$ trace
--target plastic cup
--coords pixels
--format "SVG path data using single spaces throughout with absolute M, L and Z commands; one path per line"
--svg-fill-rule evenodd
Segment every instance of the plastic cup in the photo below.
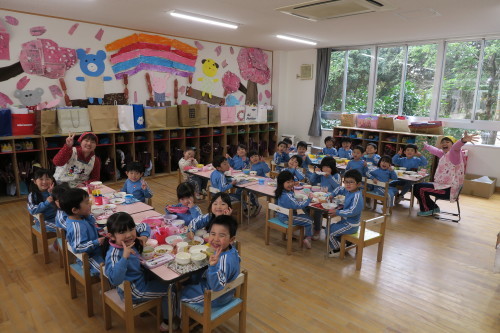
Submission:
M 265 185 L 265 179 L 261 178 L 258 179 L 258 184 L 261 185 Z
M 134 196 L 132 194 L 129 194 L 125 195 L 125 203 L 129 204 L 133 202 L 133 200 Z

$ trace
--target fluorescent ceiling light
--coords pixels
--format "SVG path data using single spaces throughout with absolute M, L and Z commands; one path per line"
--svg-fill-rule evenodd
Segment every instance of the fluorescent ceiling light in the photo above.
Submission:
M 301 39 L 300 38 L 283 35 L 276 35 L 277 38 L 288 40 L 292 41 L 306 44 L 311 45 L 317 45 L 317 43 L 312 41 Z
M 177 10 L 173 10 L 169 12 L 171 16 L 172 16 L 189 20 L 198 22 L 203 23 L 219 26 L 232 29 L 237 29 L 238 25 L 234 23 L 220 20 L 218 19 L 207 17 L 196 14 L 192 14 L 187 12 L 182 12 Z

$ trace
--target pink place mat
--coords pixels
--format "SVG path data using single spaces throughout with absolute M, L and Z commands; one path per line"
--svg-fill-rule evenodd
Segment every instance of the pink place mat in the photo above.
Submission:
M 151 269 L 151 271 L 164 281 L 169 281 L 174 279 L 180 276 L 180 275 L 167 267 L 167 265 L 164 265 Z
M 188 170 L 185 172 L 192 174 L 192 175 L 196 175 L 203 178 L 210 178 L 211 174 L 214 170 L 207 171 L 191 172 Z
M 146 211 L 153 210 L 153 207 L 141 202 L 136 202 L 138 203 L 129 204 L 125 204 L 117 205 L 116 212 L 124 212 L 128 213 L 132 215 L 138 213 L 140 213 Z
M 260 185 L 257 183 L 255 183 L 251 185 L 246 187 L 246 188 L 251 189 L 251 190 L 267 196 L 271 196 L 274 197 L 276 188 L 272 186 L 266 185 Z
M 98 189 L 101 191 L 101 194 L 104 194 L 113 193 L 117 191 L 107 186 L 103 185 Z
M 152 217 L 158 217 L 164 215 L 161 213 L 157 212 L 153 210 L 148 210 L 146 211 L 145 211 L 137 213 L 131 215 L 134 220 L 134 221 L 136 224 L 142 222 L 144 219 Z

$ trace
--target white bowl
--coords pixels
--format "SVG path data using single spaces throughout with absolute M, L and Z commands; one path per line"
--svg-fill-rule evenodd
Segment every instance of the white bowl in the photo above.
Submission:
M 400 167 L 399 170 L 404 171 L 406 171 L 407 168 L 405 167 Z
M 118 198 L 122 198 L 128 193 L 124 192 L 115 192 L 114 195 L 114 197 Z
M 147 246 L 143 248 L 142 257 L 147 260 L 153 258 L 155 253 L 155 249 L 154 248 L 150 246 Z
M 93 181 L 95 182 L 91 182 L 90 185 L 91 185 L 95 188 L 100 188 L 102 186 L 102 182 L 100 181 Z
M 193 254 L 202 252 L 207 250 L 207 246 L 203 245 L 193 245 L 195 246 L 191 246 L 189 250 L 189 253 Z
M 177 215 L 173 214 L 166 214 L 165 216 L 164 214 L 164 219 L 168 221 L 171 221 L 176 219 L 177 217 Z
M 177 252 L 187 252 L 189 248 L 189 246 L 188 242 L 183 241 L 176 243 L 177 248 Z
M 190 169 L 189 172 L 194 173 L 196 173 L 200 171 L 199 169 Z
M 167 253 L 171 253 L 173 250 L 173 246 L 169 245 L 160 245 L 154 248 L 154 252 L 158 255 L 163 255 Z
M 195 236 L 202 237 L 203 237 L 203 236 L 206 232 L 206 230 L 204 229 L 199 229 L 195 231 Z
M 191 254 L 191 260 L 195 265 L 199 267 L 203 265 L 204 264 L 206 259 L 207 259 L 207 255 L 203 253 L 193 253 L 195 254 Z
M 184 265 L 189 264 L 191 260 L 191 254 L 186 252 L 180 252 L 176 254 L 175 260 L 177 264 Z
M 171 225 L 176 227 L 179 228 L 180 228 L 184 227 L 185 223 L 184 220 L 173 220 L 171 223 Z
M 194 240 L 189 241 L 189 245 L 191 246 L 202 245 L 204 243 L 204 239 L 203 238 L 199 236 L 196 236 L 192 239 Z
M 183 238 L 181 236 L 177 235 L 173 235 L 165 238 L 166 243 L 170 245 L 174 245 L 175 243 L 183 240 Z
M 104 214 L 105 213 L 104 209 L 100 208 L 95 208 L 91 210 L 91 211 L 94 216 L 94 217 L 98 217 Z
M 148 239 L 146 242 L 146 246 L 149 246 L 154 248 L 158 246 L 158 241 L 155 239 Z
M 334 203 L 322 203 L 322 207 L 325 209 L 333 209 L 337 207 L 338 206 Z
M 295 198 L 301 201 L 303 201 L 307 200 L 307 196 L 305 194 L 297 193 L 293 196 L 295 196 Z

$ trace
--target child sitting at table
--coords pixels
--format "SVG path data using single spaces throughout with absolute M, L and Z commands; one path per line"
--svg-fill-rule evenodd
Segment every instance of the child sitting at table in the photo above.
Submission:
M 334 140 L 332 136 L 327 136 L 324 140 L 325 146 L 327 146 L 322 149 L 322 154 L 324 155 L 333 156 L 338 156 L 337 149 L 333 147 L 334 145 Z
M 213 160 L 212 164 L 216 169 L 211 173 L 210 178 L 211 183 L 213 187 L 217 189 L 221 192 L 226 192 L 232 188 L 233 188 L 236 183 L 234 179 L 229 182 L 226 177 L 225 172 L 230 170 L 229 164 L 226 158 L 222 156 L 216 156 Z M 235 194 L 230 194 L 231 200 L 234 201 L 241 201 L 241 196 L 242 190 L 238 189 Z
M 352 151 L 352 160 L 348 162 L 347 166 L 346 167 L 346 171 L 353 170 L 357 170 L 363 176 L 361 177 L 365 176 L 367 168 L 366 165 L 368 164 L 362 158 L 364 152 L 364 148 L 359 145 L 354 147 Z
M 257 172 L 257 176 L 262 177 L 266 177 L 266 174 L 271 171 L 270 170 L 269 165 L 265 162 L 264 157 L 259 155 L 258 151 L 254 150 L 250 151 L 249 155 L 250 161 L 250 169 L 251 171 L 255 171 Z
M 229 154 L 226 154 L 226 157 L 231 167 L 236 170 L 241 170 L 246 169 L 249 167 L 250 161 L 248 157 L 247 156 L 247 149 L 245 145 L 241 144 L 239 144 L 237 150 L 236 157 L 235 155 L 232 159 Z
M 184 152 L 183 158 L 180 159 L 178 163 L 183 179 L 188 182 L 192 184 L 195 188 L 195 196 L 198 200 L 202 199 L 202 195 L 207 195 L 206 188 L 209 180 L 186 172 L 185 169 L 191 167 L 196 167 L 198 163 L 196 159 L 194 158 L 195 154 L 194 150 L 188 147 Z
M 378 181 L 379 182 L 388 182 L 392 180 L 397 180 L 398 178 L 396 174 L 392 168 L 391 158 L 388 156 L 383 156 L 379 161 L 378 168 L 372 169 L 367 171 L 367 177 L 373 180 L 376 185 Z M 397 193 L 397 189 L 394 187 L 389 187 L 389 200 L 388 205 L 390 207 L 394 206 L 394 198 Z M 375 186 L 370 191 L 374 192 L 379 195 L 384 196 L 385 194 L 385 189 L 380 186 Z
M 178 185 L 176 190 L 179 203 L 175 205 L 169 205 L 165 208 L 166 214 L 173 214 L 177 215 L 177 217 L 185 222 L 185 225 L 189 225 L 192 220 L 202 214 L 201 210 L 198 206 L 194 204 L 194 187 L 191 183 L 183 182 Z
M 378 149 L 377 144 L 371 142 L 367 144 L 365 154 L 362 159 L 368 163 L 372 163 L 373 166 L 377 166 L 380 159 L 382 157 L 376 153 Z
M 288 137 L 284 137 L 282 141 L 286 143 L 287 147 L 287 150 L 286 150 L 289 154 L 292 153 L 296 152 L 296 148 L 297 147 L 293 146 L 292 140 Z
M 295 198 L 294 189 L 295 182 L 292 174 L 288 171 L 282 171 L 277 178 L 277 187 L 275 193 L 275 197 L 277 200 L 277 205 L 281 207 L 294 210 L 293 224 L 303 226 L 305 227 L 305 238 L 303 241 L 304 246 L 308 249 L 312 249 L 311 241 L 313 233 L 312 228 L 313 220 L 309 214 L 297 214 L 295 210 L 300 209 L 305 209 L 311 202 L 311 195 L 307 200 L 299 201 Z M 283 223 L 288 223 L 289 216 L 278 212 L 276 215 Z
M 296 155 L 295 155 L 290 158 L 290 159 L 288 163 L 288 168 L 283 169 L 283 171 L 289 171 L 294 176 L 294 180 L 297 182 L 304 180 L 305 176 L 304 175 L 300 169 L 302 165 L 302 158 Z
M 344 186 L 337 187 L 333 192 L 333 196 L 344 195 L 345 199 L 343 208 L 334 211 L 333 216 L 341 216 L 341 222 L 330 224 L 329 237 L 330 245 L 331 249 L 328 255 L 330 257 L 338 257 L 340 253 L 340 243 L 342 234 L 352 234 L 358 232 L 361 215 L 364 205 L 364 201 L 362 192 L 360 188 L 362 184 L 362 176 L 358 170 L 348 170 L 344 176 Z
M 136 304 L 152 299 L 162 297 L 162 307 L 163 321 L 160 327 L 161 331 L 168 331 L 168 291 L 169 283 L 158 278 L 152 273 L 144 268 L 140 262 L 141 255 L 145 242 L 150 233 L 150 229 L 148 225 L 142 223 L 136 226 L 134 220 L 128 213 L 122 212 L 118 212 L 110 216 L 107 221 L 107 228 L 109 237 L 102 246 L 105 254 L 105 273 L 112 285 L 118 286 L 126 280 L 131 283 L 132 295 L 132 302 Z M 122 288 L 118 287 L 117 290 L 120 297 L 123 301 L 124 297 Z M 137 229 L 143 230 L 142 236 L 137 237 Z
M 352 154 L 351 145 L 352 141 L 351 138 L 347 137 L 343 137 L 341 140 L 341 143 L 342 147 L 338 149 L 338 157 L 341 158 L 351 159 L 352 158 Z
M 208 227 L 210 246 L 215 249 L 215 253 L 210 256 L 208 269 L 204 272 L 199 282 L 195 284 L 190 284 L 184 287 L 181 293 L 181 301 L 192 304 L 198 304 L 203 307 L 205 290 L 210 290 L 214 292 L 223 290 L 226 285 L 237 278 L 240 272 L 240 257 L 235 247 L 231 245 L 235 239 L 237 228 L 237 223 L 235 219 L 230 216 L 222 215 L 212 220 Z M 234 298 L 235 290 L 233 290 L 216 299 L 211 302 L 212 307 L 220 307 L 228 303 Z
M 313 164 L 307 153 L 308 144 L 304 141 L 300 141 L 297 145 L 297 155 L 302 158 L 302 166 L 304 170 L 305 173 L 307 174 L 309 170 L 309 165 Z
M 341 186 L 341 177 L 337 169 L 335 158 L 328 156 L 323 158 L 318 169 L 317 167 L 315 171 L 326 173 L 323 175 L 315 172 L 308 175 L 310 182 L 314 185 L 318 185 L 322 187 L 328 188 L 327 192 L 331 192 L 337 187 Z
M 148 185 L 142 178 L 144 171 L 144 167 L 141 163 L 137 162 L 131 162 L 127 164 L 126 170 L 126 174 L 128 178 L 125 182 L 123 187 L 119 190 L 128 194 L 133 194 L 136 199 L 144 203 L 146 198 L 152 198 L 152 192 Z
M 278 144 L 277 150 L 274 155 L 273 160 L 276 166 L 276 171 L 280 172 L 283 168 L 284 167 L 279 165 L 282 164 L 289 162 L 290 157 L 287 151 L 287 145 L 284 141 L 280 141 Z
M 188 230 L 188 236 L 191 240 L 194 236 L 194 233 L 198 230 L 205 228 L 212 220 L 221 215 L 232 215 L 231 197 L 226 193 L 220 192 L 212 196 L 212 199 L 209 205 L 208 209 L 209 213 L 201 215 L 194 219 L 189 223 Z
M 403 150 L 401 147 L 399 151 L 392 159 L 392 163 L 396 166 L 405 168 L 409 171 L 417 171 L 419 167 L 423 167 L 427 165 L 427 159 L 418 151 L 418 147 L 413 144 L 407 144 L 404 150 L 405 157 L 402 156 Z M 396 195 L 395 200 L 395 204 L 400 203 L 406 193 L 411 190 L 412 186 L 412 182 L 405 180 L 397 180 L 390 183 L 392 187 L 402 186 L 401 192 Z
M 67 214 L 66 224 L 67 234 L 66 238 L 74 253 L 81 253 L 86 252 L 89 256 L 90 270 L 92 275 L 98 275 L 100 263 L 105 262 L 102 256 L 101 245 L 103 244 L 105 237 L 99 237 L 95 219 L 91 213 L 91 204 L 89 200 L 89 194 L 81 188 L 73 188 L 66 191 L 63 196 L 59 199 L 61 210 Z
M 55 232 L 55 226 L 56 208 L 53 203 L 53 198 L 51 194 L 55 184 L 52 174 L 48 169 L 38 169 L 34 174 L 33 178 L 30 184 L 27 207 L 30 215 L 43 214 L 47 232 Z M 39 226 L 40 225 L 39 221 L 35 217 L 35 224 Z
M 70 189 L 68 183 L 61 183 L 60 185 L 56 185 L 53 190 L 52 192 L 52 196 L 54 201 L 54 203 L 57 208 L 57 210 L 55 220 L 56 227 L 59 228 L 66 230 L 66 220 L 68 216 L 60 207 L 60 199 L 65 193 L 67 191 Z

